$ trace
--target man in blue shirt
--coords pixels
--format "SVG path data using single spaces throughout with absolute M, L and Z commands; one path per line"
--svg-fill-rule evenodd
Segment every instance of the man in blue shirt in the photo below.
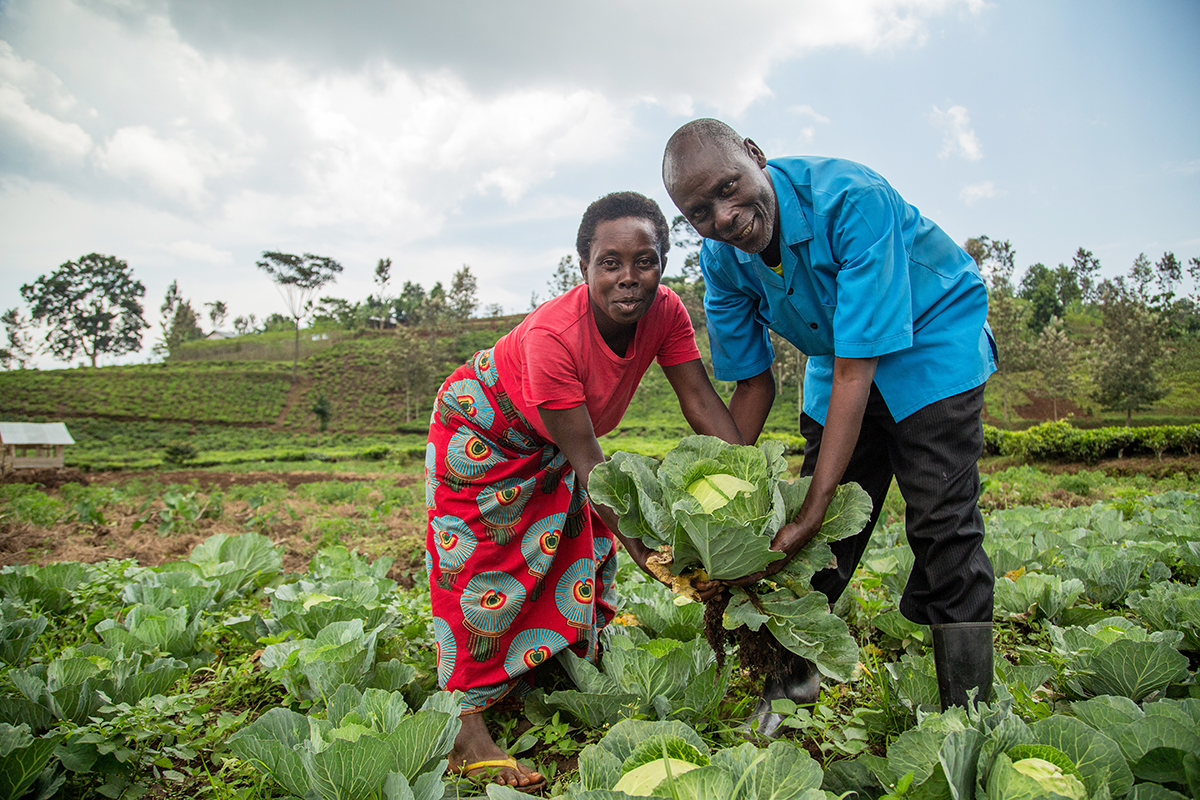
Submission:
M 995 350 L 987 324 L 987 290 L 972 258 L 873 171 L 852 161 L 824 158 L 782 158 L 769 161 L 758 146 L 718 120 L 701 119 L 679 128 L 667 145 L 663 167 L 665 187 L 682 213 L 704 238 L 700 262 L 705 281 L 705 304 L 715 378 L 738 382 L 729 407 L 746 442 L 756 441 L 774 400 L 773 353 L 768 331 L 772 329 L 809 356 L 800 426 L 806 442 L 802 474 L 813 478 L 799 515 L 776 534 L 772 547 L 792 557 L 818 532 L 836 485 L 854 480 L 871 494 L 874 513 L 863 532 L 833 545 L 838 564 L 815 575 L 812 584 L 834 602 L 847 585 L 864 551 L 894 475 L 906 502 L 906 533 L 916 559 L 899 607 L 908 620 L 932 626 L 941 705 L 963 705 L 971 688 L 987 701 L 991 689 L 993 572 L 983 549 L 977 462 L 982 450 L 982 386 L 995 367 Z M 774 735 L 781 720 L 769 711 L 772 698 L 814 703 L 819 691 L 819 675 L 809 662 L 797 658 L 788 673 L 768 677 L 758 712 L 760 734 Z

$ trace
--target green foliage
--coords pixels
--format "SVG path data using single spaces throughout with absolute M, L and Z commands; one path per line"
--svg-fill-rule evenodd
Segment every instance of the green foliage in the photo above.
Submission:
M 725 693 L 731 668 L 719 669 L 711 648 L 702 638 L 687 643 L 661 638 L 651 640 L 635 627 L 626 636 L 612 635 L 603 660 L 603 672 L 567 650 L 558 657 L 578 689 L 555 691 L 545 697 L 545 704 L 551 709 L 564 711 L 589 727 L 602 727 L 633 717 L 655 716 L 661 719 L 683 719 L 694 724 L 701 723 L 712 714 Z
M 17 799 L 22 797 L 32 787 L 52 757 L 60 738 L 56 736 L 34 738 L 27 724 L 15 726 L 0 721 L 0 797 Z
M 318 393 L 310 408 L 311 412 L 319 419 L 319 430 L 323 432 L 327 430 L 329 421 L 332 416 L 332 408 L 325 393 Z
M 60 500 L 41 491 L 37 486 L 28 484 L 0 484 L 0 522 L 10 521 L 27 523 L 47 528 L 66 516 L 66 508 Z
M 569 791 L 597 797 L 624 797 L 635 785 L 641 787 L 638 793 L 683 800 L 692 798 L 739 797 L 751 800 L 824 800 L 825 794 L 821 791 L 822 769 L 805 751 L 788 742 L 775 742 L 763 750 L 747 742 L 737 747 L 712 752 L 690 728 L 677 722 L 650 722 L 626 720 L 614 726 L 599 743 L 586 747 L 579 759 L 579 780 Z M 489 797 L 510 799 L 514 792 L 489 790 Z
M 180 441 L 167 442 L 164 448 L 164 454 L 163 458 L 164 462 L 171 464 L 183 464 L 195 459 L 197 455 L 197 451 L 194 445 L 188 442 Z
M 799 511 L 809 480 L 785 481 L 787 466 L 781 443 L 770 441 L 757 447 L 728 445 L 714 437 L 687 437 L 665 457 L 660 467 L 653 459 L 620 452 L 594 470 L 588 485 L 592 500 L 611 506 L 619 515 L 622 534 L 640 539 L 652 549 L 672 548 L 671 572 L 678 575 L 690 568 L 702 567 L 711 579 L 736 579 L 762 571 L 782 554 L 769 549 L 774 534 Z M 850 484 L 838 488 L 819 534 L 775 576 L 751 590 L 735 587 L 722 624 L 730 631 L 743 625 L 756 632 L 764 625 L 782 646 L 817 663 L 825 674 L 846 679 L 857 660 L 857 648 L 843 621 L 830 613 L 824 596 L 812 590 L 808 579 L 832 559 L 829 543 L 859 532 L 869 516 L 870 500 L 859 486 Z M 726 501 L 709 514 L 691 490 L 710 476 L 719 476 L 718 481 L 739 488 L 720 497 Z M 745 483 L 729 482 L 729 476 Z
M 1161 320 L 1136 296 L 1120 284 L 1106 284 L 1101 290 L 1101 309 L 1103 323 L 1095 351 L 1095 399 L 1106 409 L 1124 411 L 1129 419 L 1134 411 L 1145 410 L 1169 391 L 1163 386 L 1158 368 L 1163 352 L 1163 330 Z
M 1200 423 L 1183 426 L 1113 427 L 1090 429 L 1078 429 L 1065 420 L 1040 424 L 1022 432 L 1003 431 L 984 424 L 984 454 L 996 454 L 1031 461 L 1064 461 L 1094 463 L 1100 459 L 1152 453 L 1160 458 L 1165 454 L 1190 455 L 1200 451 Z
M 285 406 L 289 384 L 286 367 L 277 364 L 200 362 L 184 364 L 163 364 L 109 367 L 99 370 L 27 370 L 4 373 L 0 382 L 0 406 L 9 414 L 27 418 L 40 416 L 97 417 L 111 416 L 123 419 L 170 420 L 204 423 L 273 423 Z M 166 439 L 191 439 L 186 427 L 170 436 L 159 436 L 155 445 Z M 76 432 L 77 421 L 70 422 L 71 431 Z
M 417 712 L 411 714 L 400 693 L 371 690 L 361 693 L 352 687 L 342 685 L 330 699 L 324 720 L 276 707 L 230 738 L 229 747 L 235 754 L 270 776 L 294 796 L 326 800 L 399 800 L 406 797 L 418 800 L 438 800 L 446 790 L 441 780 L 460 725 L 456 696 L 442 692 L 430 698 Z
M 22 297 L 29 303 L 32 318 L 47 324 L 50 328 L 47 338 L 51 353 L 67 362 L 79 353 L 86 356 L 94 368 L 100 355 L 119 355 L 136 351 L 141 345 L 141 331 L 150 326 L 144 321 L 141 300 L 145 293 L 143 283 L 135 280 L 127 263 L 112 256 L 90 253 L 74 261 L 65 262 L 49 275 L 41 276 L 35 283 L 21 286 Z
M 0 602 L 0 660 L 11 666 L 17 666 L 22 662 L 36 639 L 43 633 L 48 623 L 47 619 L 42 616 L 29 617 L 23 612 L 18 604 L 10 601 Z

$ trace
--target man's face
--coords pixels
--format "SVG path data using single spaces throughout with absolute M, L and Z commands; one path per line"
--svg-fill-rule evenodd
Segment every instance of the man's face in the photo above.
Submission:
M 777 215 L 777 203 L 772 182 L 766 170 L 766 159 L 762 151 L 748 138 L 742 148 L 734 150 L 695 140 L 683 144 L 677 152 L 668 180 L 668 191 L 678 208 L 698 232 L 706 238 L 729 244 L 747 253 L 758 254 L 768 246 L 774 233 Z

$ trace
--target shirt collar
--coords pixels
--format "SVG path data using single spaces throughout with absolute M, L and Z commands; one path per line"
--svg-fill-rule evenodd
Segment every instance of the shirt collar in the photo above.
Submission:
M 786 173 L 768 162 L 767 168 L 773 182 L 778 208 L 781 244 L 791 246 L 812 239 L 813 233 L 807 218 L 803 212 L 794 186 Z M 733 246 L 734 253 L 738 262 L 744 264 L 749 263 L 758 255 L 747 253 Z

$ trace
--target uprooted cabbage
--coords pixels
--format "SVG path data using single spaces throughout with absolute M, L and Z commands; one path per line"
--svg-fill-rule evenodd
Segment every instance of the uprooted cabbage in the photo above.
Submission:
M 619 451 L 593 470 L 588 482 L 591 499 L 611 507 L 618 515 L 621 533 L 659 552 L 650 568 L 676 592 L 696 597 L 691 583 L 698 579 L 733 580 L 760 572 L 784 555 L 769 548 L 775 533 L 798 513 L 810 479 L 787 480 L 787 465 L 781 442 L 768 441 L 758 446 L 735 446 L 709 436 L 686 437 L 660 463 L 648 457 Z M 734 587 L 722 623 L 728 631 L 745 625 L 753 632 L 765 627 L 785 649 L 816 662 L 821 671 L 839 680 L 846 680 L 857 661 L 857 647 L 843 622 L 830 613 L 822 595 L 815 596 L 809 582 L 814 573 L 834 561 L 829 543 L 858 533 L 869 518 L 871 503 L 866 493 L 853 483 L 837 490 L 818 535 L 780 571 L 748 590 Z

